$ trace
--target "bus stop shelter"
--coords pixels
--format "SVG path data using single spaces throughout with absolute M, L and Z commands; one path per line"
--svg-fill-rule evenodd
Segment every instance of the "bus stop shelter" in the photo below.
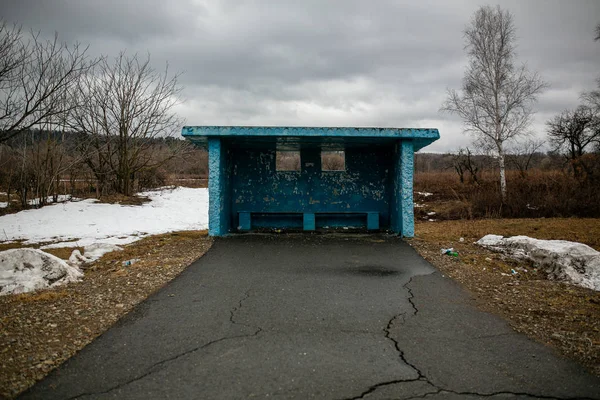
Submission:
M 298 229 L 310 231 L 332 228 L 359 228 L 390 231 L 406 237 L 414 236 L 413 187 L 414 153 L 440 138 L 437 129 L 331 127 L 185 126 L 182 131 L 183 137 L 208 150 L 209 166 L 209 236 L 218 236 L 260 229 Z M 326 155 L 332 155 L 344 162 L 334 170 L 325 168 Z M 297 164 L 291 168 L 287 165 L 280 166 L 279 161 L 291 155 L 297 157 Z

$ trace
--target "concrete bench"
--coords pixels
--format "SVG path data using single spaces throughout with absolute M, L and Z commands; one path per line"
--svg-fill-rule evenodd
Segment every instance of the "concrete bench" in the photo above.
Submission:
M 316 228 L 315 218 L 319 215 L 326 215 L 330 216 L 341 215 L 347 216 L 357 215 L 366 216 L 367 228 L 369 230 L 379 230 L 379 212 L 363 211 L 326 212 L 285 212 L 283 211 L 273 212 L 255 211 L 257 212 L 245 211 L 239 211 L 239 231 L 248 231 L 251 229 L 252 221 L 252 214 L 256 214 L 267 215 L 271 214 L 276 215 L 302 215 L 303 219 L 303 231 L 314 231 Z

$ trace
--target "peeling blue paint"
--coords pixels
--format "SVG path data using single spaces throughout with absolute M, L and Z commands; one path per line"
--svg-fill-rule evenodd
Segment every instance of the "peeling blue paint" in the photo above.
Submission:
M 409 237 L 414 236 L 413 189 L 414 150 L 439 138 L 439 133 L 433 129 L 257 127 L 185 127 L 183 133 L 185 137 L 209 149 L 209 235 L 220 236 L 239 230 L 260 227 L 314 229 L 324 227 L 349 226 L 367 226 L 371 229 L 381 228 Z M 301 171 L 276 171 L 275 162 L 276 150 L 283 147 L 301 151 Z M 321 171 L 321 152 L 332 148 L 345 149 L 346 171 Z
M 214 236 L 221 236 L 227 234 L 230 229 L 230 220 L 231 200 L 230 191 L 231 183 L 230 179 L 231 165 L 226 147 L 220 138 L 210 138 L 208 141 L 209 165 L 209 235 Z
M 400 192 L 401 202 L 400 200 L 401 224 L 400 228 L 397 232 L 406 237 L 414 237 L 414 215 L 413 192 L 414 151 L 413 148 L 413 144 L 409 141 L 400 141 L 400 176 L 401 188 Z

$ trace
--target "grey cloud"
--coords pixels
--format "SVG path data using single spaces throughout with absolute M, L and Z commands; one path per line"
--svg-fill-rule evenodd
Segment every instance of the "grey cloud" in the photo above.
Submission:
M 79 41 L 97 38 L 117 38 L 130 43 L 155 37 L 166 37 L 181 34 L 181 27 L 194 21 L 193 14 L 202 15 L 204 8 L 191 2 L 178 0 L 177 6 L 173 6 L 174 2 L 155 0 L 103 0 L 99 1 L 75 0 L 6 0 L 2 2 L 1 13 L 4 19 L 20 23 L 35 30 L 40 30 L 48 33 L 59 32 L 64 39 L 72 41 Z
M 438 127 L 443 138 L 429 149 L 437 151 L 453 149 L 468 144 L 470 138 L 461 134 L 461 123 L 455 117 L 437 112 L 448 88 L 459 88 L 466 62 L 462 32 L 475 10 L 484 1 L 371 1 L 351 0 L 326 2 L 314 0 L 259 1 L 240 2 L 235 0 L 127 1 L 10 0 L 2 3 L 0 10 L 5 19 L 22 23 L 25 27 L 50 33 L 59 31 L 63 39 L 90 43 L 90 52 L 114 55 L 123 48 L 131 52 L 150 52 L 157 69 L 168 60 L 172 71 L 186 71 L 181 79 L 187 100 L 179 109 L 189 124 L 255 124 L 391 126 Z M 593 0 L 573 2 L 539 0 L 526 2 L 511 0 L 501 4 L 515 14 L 518 31 L 520 59 L 539 72 L 552 85 L 537 104 L 538 113 L 531 128 L 538 133 L 543 131 L 545 119 L 565 108 L 576 107 L 581 91 L 592 88 L 599 74 L 600 44 L 593 41 L 593 28 L 600 20 L 600 2 Z

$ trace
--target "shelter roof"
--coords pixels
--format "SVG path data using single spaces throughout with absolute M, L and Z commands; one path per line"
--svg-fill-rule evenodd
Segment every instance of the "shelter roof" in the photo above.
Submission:
M 223 138 L 230 143 L 248 146 L 259 146 L 274 142 L 279 149 L 293 149 L 303 145 L 315 145 L 332 148 L 351 146 L 359 146 L 390 143 L 400 140 L 412 140 L 416 151 L 430 144 L 440 137 L 438 129 L 422 128 L 393 128 L 371 127 L 310 127 L 288 126 L 185 126 L 182 130 L 182 136 L 200 146 L 206 146 L 209 137 L 218 137 Z

